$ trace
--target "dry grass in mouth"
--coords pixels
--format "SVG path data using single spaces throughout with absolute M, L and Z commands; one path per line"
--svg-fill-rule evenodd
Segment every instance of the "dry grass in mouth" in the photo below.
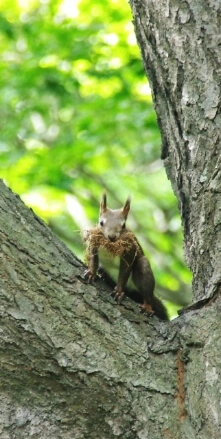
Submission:
M 141 250 L 140 246 L 134 234 L 128 230 L 125 230 L 115 242 L 106 239 L 98 225 L 94 227 L 94 228 L 86 231 L 84 236 L 84 240 L 87 244 L 87 255 L 91 253 L 92 250 L 96 249 L 103 248 L 109 252 L 112 257 L 120 256 L 125 255 L 132 252 L 135 258 Z

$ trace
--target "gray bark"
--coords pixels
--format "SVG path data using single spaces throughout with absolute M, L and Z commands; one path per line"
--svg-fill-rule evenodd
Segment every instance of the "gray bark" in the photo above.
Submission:
M 0 186 L 0 215 L 1 271 L 0 368 L 0 439 L 25 439 L 29 437 L 43 439 L 122 438 L 127 439 L 194 438 L 207 439 L 220 437 L 220 358 L 219 354 L 220 322 L 220 302 L 214 303 L 200 311 L 190 311 L 172 322 L 161 322 L 155 317 L 149 318 L 139 313 L 137 305 L 126 298 L 120 307 L 108 294 L 108 289 L 100 280 L 93 286 L 84 283 L 83 275 L 84 265 L 56 238 L 45 224 L 30 210 L 1 181 Z
M 193 273 L 193 295 L 196 301 L 213 297 L 220 291 L 221 275 L 221 258 L 220 254 L 221 232 L 221 144 L 220 139 L 221 125 L 220 102 L 220 87 L 221 69 L 220 30 L 221 2 L 216 0 L 187 0 L 181 2 L 177 0 L 131 0 L 137 38 L 141 49 L 144 65 L 152 87 L 154 101 L 162 136 L 162 155 L 167 173 L 179 202 L 185 240 L 185 254 L 188 265 Z
M 186 255 L 194 274 L 194 291 L 196 300 L 201 299 L 201 309 L 193 309 L 171 322 L 161 322 L 155 317 L 149 319 L 139 313 L 137 306 L 126 298 L 119 307 L 108 294 L 108 287 L 100 281 L 91 286 L 84 283 L 82 263 L 56 238 L 45 224 L 0 182 L 0 271 L 1 275 L 0 296 L 0 439 L 36 438 L 43 439 L 110 439 L 118 437 L 124 439 L 218 439 L 221 435 L 220 402 L 220 339 L 221 335 L 220 298 L 217 293 L 220 280 L 220 182 L 218 129 L 221 125 L 218 110 L 218 76 L 220 72 L 218 43 L 219 35 L 219 3 L 211 1 L 178 2 L 138 0 L 132 3 L 137 35 L 142 51 L 145 66 L 151 80 L 156 108 L 162 133 L 163 145 L 162 154 L 175 191 L 179 199 L 184 228 Z M 203 307 L 203 297 L 213 298 Z

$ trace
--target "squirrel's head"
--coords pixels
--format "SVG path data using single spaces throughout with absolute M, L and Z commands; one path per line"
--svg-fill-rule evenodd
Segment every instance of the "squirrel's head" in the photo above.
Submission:
M 113 242 L 117 240 L 126 228 L 126 221 L 130 208 L 130 198 L 127 199 L 123 207 L 124 208 L 114 210 L 107 208 L 107 200 L 106 193 L 103 193 L 100 206 L 99 226 L 102 232 L 106 239 L 108 239 Z

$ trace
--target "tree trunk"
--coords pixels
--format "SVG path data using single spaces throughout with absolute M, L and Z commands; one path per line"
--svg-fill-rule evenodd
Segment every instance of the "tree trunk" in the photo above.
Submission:
M 152 2 L 143 0 L 132 2 L 137 34 L 147 71 L 152 83 L 154 98 L 163 137 L 163 157 L 175 191 L 179 199 L 184 228 L 186 255 L 194 274 L 194 287 L 195 299 L 214 298 L 199 310 L 191 310 L 171 322 L 160 322 L 156 317 L 150 318 L 140 314 L 136 305 L 126 298 L 119 307 L 108 294 L 108 287 L 100 280 L 93 286 L 85 284 L 83 276 L 84 267 L 33 212 L 25 207 L 18 197 L 0 182 L 1 303 L 0 340 L 0 420 L 0 439 L 36 438 L 43 439 L 110 439 L 118 437 L 124 439 L 217 439 L 221 436 L 220 404 L 220 364 L 219 345 L 221 333 L 220 298 L 217 294 L 220 277 L 219 241 L 220 227 L 220 187 L 218 161 L 221 155 L 217 132 L 220 122 L 217 106 L 219 65 L 218 61 L 219 53 L 215 45 L 219 35 L 217 2 L 207 4 L 202 1 L 175 3 L 163 1 Z
M 221 275 L 221 258 L 220 249 L 221 235 L 221 172 L 220 168 L 221 158 L 220 133 L 221 129 L 220 98 L 221 57 L 220 44 L 220 28 L 221 4 L 215 0 L 208 2 L 204 0 L 169 1 L 165 0 L 154 1 L 150 0 L 131 0 L 137 38 L 141 49 L 144 65 L 152 87 L 152 92 L 162 136 L 162 155 L 167 173 L 179 202 L 185 240 L 185 252 L 187 263 L 193 274 L 193 295 L 196 300 L 214 297 L 220 291 Z

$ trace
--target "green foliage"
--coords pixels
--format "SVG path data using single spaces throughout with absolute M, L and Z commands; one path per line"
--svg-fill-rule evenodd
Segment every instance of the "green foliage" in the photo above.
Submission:
M 13 190 L 21 195 L 24 201 L 34 209 L 79 256 L 83 257 L 83 248 L 80 233 L 82 229 L 97 221 L 98 209 L 101 192 L 106 189 L 110 206 L 116 208 L 123 203 L 128 194 L 132 195 L 132 211 L 129 222 L 150 258 L 157 280 L 159 294 L 169 302 L 176 303 L 175 308 L 186 305 L 190 300 L 190 274 L 183 261 L 181 225 L 176 201 L 160 160 L 160 135 L 147 81 L 145 77 L 138 48 L 134 36 L 129 6 L 125 0 L 74 0 L 56 0 L 28 1 L 2 0 L 0 18 L 1 34 L 0 47 L 2 56 L 0 61 L 1 109 L 0 175 Z M 171 315 L 174 309 L 170 304 Z

